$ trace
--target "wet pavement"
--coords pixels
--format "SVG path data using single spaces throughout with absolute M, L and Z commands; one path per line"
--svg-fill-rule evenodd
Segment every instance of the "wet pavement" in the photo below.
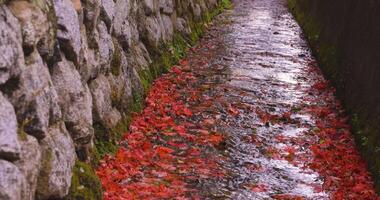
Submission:
M 199 43 L 188 51 L 188 56 L 168 73 L 155 81 L 146 100 L 147 107 L 132 119 L 130 131 L 121 142 L 122 146 L 114 157 L 110 156 L 106 157 L 97 172 L 105 189 L 104 199 L 275 199 L 281 200 L 324 199 L 376 200 L 377 196 L 374 192 L 371 179 L 364 163 L 356 149 L 342 108 L 339 102 L 334 96 L 334 90 L 323 77 L 297 23 L 287 9 L 285 0 L 234 0 L 234 8 L 226 11 L 215 19 Z
M 316 128 L 316 119 L 309 113 L 302 110 L 309 104 L 323 104 L 327 102 L 318 102 L 319 97 L 310 91 L 313 85 L 325 80 L 316 66 L 315 61 L 298 25 L 286 6 L 286 0 L 234 0 L 234 10 L 227 11 L 216 19 L 211 31 L 204 38 L 209 48 L 199 47 L 189 60 L 195 60 L 199 54 L 210 54 L 210 58 L 197 73 L 205 78 L 202 87 L 206 89 L 205 95 L 214 101 L 209 107 L 210 112 L 205 112 L 205 105 L 194 106 L 203 120 L 208 119 L 216 120 L 216 131 L 226 135 L 226 144 L 222 150 L 227 159 L 221 162 L 221 166 L 228 171 L 227 176 L 222 179 L 204 181 L 198 185 L 205 199 L 333 199 L 328 191 L 323 190 L 324 178 L 319 174 L 308 167 L 313 157 L 310 146 L 320 140 L 312 133 Z

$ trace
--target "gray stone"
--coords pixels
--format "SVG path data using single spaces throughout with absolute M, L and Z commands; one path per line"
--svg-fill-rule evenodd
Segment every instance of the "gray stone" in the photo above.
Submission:
M 101 7 L 100 9 L 101 1 L 103 0 L 82 0 L 82 5 L 84 13 L 84 19 L 83 21 L 87 29 L 87 31 L 91 32 L 92 31 L 96 28 L 98 21 L 99 15 L 100 17 L 100 13 Z
M 18 141 L 17 126 L 17 121 L 14 109 L 13 107 L 4 96 L 0 93 L 0 111 L 1 109 L 0 116 L 0 158 L 2 159 L 11 160 L 11 161 L 19 159 L 21 150 L 20 145 Z
M 208 9 L 213 10 L 211 9 L 215 9 L 218 5 L 218 1 L 216 0 L 209 0 L 207 1 L 206 1 Z
M 145 70 L 149 70 L 149 66 L 152 62 L 149 53 L 146 48 L 144 44 L 141 42 L 138 43 L 132 47 L 131 52 L 131 54 L 128 54 L 128 58 L 127 58 L 132 68 L 136 68 L 136 70 L 140 71 Z
M 166 15 L 162 15 L 163 29 L 164 27 L 165 38 L 164 36 L 165 41 L 170 42 L 172 41 L 174 33 L 174 29 L 173 24 L 171 17 L 170 17 Z
M 112 100 L 118 105 L 120 110 L 127 111 L 133 100 L 132 91 L 132 86 L 131 77 L 129 72 L 132 67 L 130 65 L 127 61 L 127 59 L 123 52 L 121 52 L 120 57 L 120 68 L 120 72 L 117 74 L 111 74 L 107 77 L 112 91 Z
M 102 67 L 102 70 L 107 71 L 111 70 L 110 69 L 111 61 L 115 50 L 111 35 L 108 33 L 107 28 L 104 22 L 101 21 L 98 25 L 99 39 L 98 44 L 99 48 L 98 49 L 100 58 L 99 60 Z
M 159 0 L 159 7 L 161 12 L 167 14 L 172 14 L 174 10 L 174 5 L 173 0 Z
M 51 72 L 52 80 L 55 87 L 59 96 L 59 104 L 62 110 L 63 118 L 68 129 L 74 141 L 84 143 L 88 142 L 92 137 L 94 131 L 92 127 L 92 100 L 90 92 L 86 84 L 81 83 L 81 78 L 78 72 L 72 62 L 71 62 L 64 59 L 52 67 Z
M 57 38 L 59 42 L 61 48 L 64 52 L 67 58 L 77 64 L 78 62 L 80 52 L 81 48 L 81 38 L 79 20 L 78 15 L 71 0 L 54 0 L 54 8 L 57 18 L 57 23 L 58 27 L 57 34 Z
M 182 34 L 187 35 L 191 33 L 191 30 L 189 26 L 188 25 L 187 21 L 185 19 L 178 17 L 176 21 L 175 27 L 176 31 L 177 31 Z
M 138 8 L 136 0 L 117 0 L 116 3 L 115 8 L 116 8 L 114 21 L 113 26 L 113 31 L 119 42 L 125 51 L 131 47 L 133 41 L 134 42 L 135 42 L 139 40 L 139 33 L 137 27 L 138 23 L 137 23 L 135 18 L 137 17 L 137 10 Z
M 27 187 L 25 178 L 20 170 L 13 164 L 9 162 L 4 160 L 0 160 L 0 199 L 3 200 L 21 200 L 25 199 L 25 194 Z
M 31 49 L 35 48 L 37 44 L 44 36 L 48 34 L 49 27 L 46 15 L 42 12 L 40 8 L 37 7 L 31 3 L 27 1 L 11 1 L 8 5 L 12 12 L 18 19 L 21 25 L 23 38 L 23 44 L 24 48 L 31 48 Z M 33 50 L 27 49 L 29 52 Z
M 127 46 L 127 49 L 130 44 L 131 44 L 132 38 L 132 30 L 131 25 L 127 18 L 128 18 L 131 9 L 130 6 L 130 1 L 128 0 L 117 0 L 115 6 L 116 11 L 115 12 L 115 16 L 113 26 L 113 30 L 116 36 L 123 46 Z
M 115 4 L 113 0 L 101 0 L 101 6 L 100 4 L 101 10 L 101 16 L 103 20 L 107 25 L 110 28 L 113 21 L 115 14 Z
M 28 185 L 26 195 L 24 199 L 27 200 L 34 200 L 37 183 L 37 178 L 40 172 L 41 162 L 41 152 L 40 147 L 38 142 L 34 137 L 27 135 L 24 136 L 21 136 L 26 138 L 20 138 L 21 147 L 22 147 L 20 160 L 16 161 L 15 164 L 20 170 L 24 175 L 26 179 Z
M 69 188 L 71 184 L 72 170 L 75 163 L 76 157 L 73 142 L 68 133 L 63 123 L 57 123 L 57 124 L 49 128 L 47 137 L 43 140 L 40 143 L 42 154 L 41 168 L 39 176 L 37 185 L 36 198 L 41 200 L 48 199 L 58 199 L 62 198 L 68 194 Z
M 113 127 L 120 121 L 121 117 L 120 113 L 115 109 L 112 106 L 111 98 L 112 92 L 111 87 L 106 77 L 102 75 L 100 75 L 97 79 L 93 80 L 89 86 L 92 94 L 94 108 L 95 114 L 95 120 L 99 121 L 106 127 L 111 128 Z
M 96 78 L 100 70 L 100 66 L 98 62 L 99 58 L 96 53 L 95 49 L 90 48 L 88 44 L 88 39 L 85 27 L 81 25 L 81 32 L 82 50 L 81 50 L 79 63 L 78 70 L 81 76 L 81 80 L 86 83 L 88 80 Z M 94 35 L 98 34 L 97 33 L 97 30 L 90 33 Z
M 34 51 L 28 58 L 26 61 L 27 67 L 21 72 L 18 89 L 12 93 L 10 100 L 15 108 L 19 124 L 24 130 L 27 133 L 34 136 L 39 139 L 43 139 L 46 135 L 47 127 L 60 119 L 62 115 L 59 107 L 57 94 L 53 86 L 47 66 L 43 62 L 37 51 Z
M 160 19 L 155 16 L 150 16 L 152 17 L 147 17 L 145 21 L 145 34 L 144 34 L 147 39 L 148 44 L 146 45 L 153 47 L 158 47 L 161 41 L 162 35 L 162 31 L 161 26 Z
M 24 58 L 21 43 L 22 45 L 22 39 L 20 26 L 17 19 L 15 18 L 7 7 L 3 5 L 0 5 L 0 85 L 8 81 L 10 78 L 15 77 L 20 73 L 23 66 Z
M 192 11 L 193 9 L 193 14 L 196 20 L 199 21 L 202 19 L 202 12 L 201 8 L 199 4 L 193 4 Z
M 204 13 L 208 12 L 208 8 L 205 1 L 204 0 L 200 0 L 199 3 L 201 10 L 202 13 Z
M 144 0 L 143 2 L 143 6 L 144 12 L 146 16 L 150 16 L 155 13 L 157 12 L 158 8 L 158 4 L 157 2 L 159 1 L 153 0 Z

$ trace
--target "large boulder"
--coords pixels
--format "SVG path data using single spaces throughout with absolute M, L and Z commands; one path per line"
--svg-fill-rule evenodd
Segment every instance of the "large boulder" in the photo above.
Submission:
M 12 104 L 14 105 L 19 124 L 24 130 L 27 133 L 34 136 L 39 139 L 43 139 L 46 135 L 47 129 L 50 124 L 53 124 L 61 119 L 61 112 L 58 103 L 58 97 L 52 83 L 48 68 L 39 55 L 37 51 L 33 51 L 26 61 L 26 67 L 22 72 L 17 86 L 17 90 L 13 91 L 9 98 Z
M 78 15 L 75 9 L 74 5 L 71 0 L 54 0 L 54 9 L 57 19 L 58 30 L 57 31 L 57 37 L 60 46 L 64 53 L 67 58 L 77 64 L 79 63 L 79 56 L 81 48 L 81 38 L 79 20 Z
M 128 50 L 131 46 L 133 41 L 134 42 L 135 42 L 139 40 L 139 33 L 137 27 L 138 24 L 136 20 L 137 16 L 137 12 L 138 8 L 136 0 L 117 0 L 115 6 L 116 10 L 115 11 L 115 15 L 113 23 L 113 31 L 120 44 L 121 44 L 124 50 Z
M 101 0 L 101 6 L 100 4 L 101 12 L 100 12 L 102 20 L 105 22 L 108 28 L 112 26 L 111 25 L 113 21 L 115 14 L 115 2 L 112 0 Z
M 18 140 L 17 127 L 17 121 L 14 109 L 12 105 L 8 101 L 0 92 L 0 111 L 1 109 L 0 116 L 0 159 L 4 159 L 13 161 L 19 159 L 21 150 L 20 145 Z
M 22 28 L 23 44 L 24 49 L 24 53 L 27 54 L 31 53 L 38 43 L 44 36 L 48 35 L 49 26 L 47 18 L 40 8 L 27 1 L 12 1 L 9 3 L 9 7 L 14 15 L 16 16 L 20 23 Z
M 166 15 L 162 15 L 161 18 L 162 18 L 163 32 L 166 33 L 162 35 L 164 35 L 164 40 L 167 42 L 171 42 L 173 38 L 174 34 L 174 28 L 173 24 L 172 19 L 170 16 Z
M 73 139 L 76 143 L 88 143 L 92 138 L 94 131 L 92 127 L 93 122 L 92 117 L 92 99 L 91 94 L 86 83 L 82 83 L 80 75 L 76 69 L 73 63 L 63 58 L 61 62 L 56 63 L 51 70 L 51 74 L 53 83 L 58 93 L 59 97 L 59 104 L 62 110 L 63 118 L 65 124 L 71 135 Z
M 99 41 L 98 41 L 99 61 L 102 68 L 101 67 L 102 72 L 106 72 L 110 71 L 112 58 L 115 50 L 112 38 L 110 34 L 109 34 L 106 26 L 104 22 L 100 21 L 98 25 Z
M 143 29 L 142 34 L 142 38 L 144 38 L 147 46 L 152 47 L 158 48 L 162 40 L 161 41 L 163 33 L 161 20 L 159 17 L 155 16 L 148 16 L 150 17 L 146 17 L 142 28 Z
M 22 172 L 13 164 L 9 162 L 4 160 L 0 160 L 0 199 L 5 200 L 21 200 L 25 199 L 26 185 L 26 181 L 24 176 Z
M 36 194 L 36 198 L 41 200 L 48 199 L 58 199 L 62 198 L 67 195 L 71 184 L 72 170 L 75 163 L 76 157 L 73 142 L 68 133 L 64 124 L 62 123 L 57 123 L 57 124 L 49 128 L 47 137 L 43 140 L 40 143 L 42 154 L 41 169 L 39 174 Z
M 112 93 L 111 87 L 107 79 L 104 75 L 100 75 L 97 79 L 93 80 L 90 85 L 90 89 L 92 93 L 95 114 L 95 120 L 96 120 L 102 123 L 105 127 L 110 128 L 114 127 L 120 120 L 121 119 L 121 115 L 117 110 L 112 107 L 111 97 Z
M 96 51 L 97 45 L 98 47 L 98 42 L 97 42 L 99 39 L 97 30 L 93 30 L 90 34 L 92 39 L 91 43 L 88 43 L 89 39 L 88 34 L 83 24 L 81 27 L 81 34 L 82 48 L 80 54 L 79 62 L 79 66 L 77 68 L 80 74 L 82 82 L 86 82 L 90 80 L 90 79 L 94 79 L 99 73 L 100 72 L 99 57 Z M 89 44 L 93 44 L 93 47 L 90 47 Z
M 145 0 L 141 2 L 143 3 L 142 6 L 143 10 L 146 16 L 150 16 L 157 13 L 158 12 L 159 2 L 160 1 L 154 0 Z
M 26 194 L 24 198 L 26 200 L 31 200 L 35 199 L 35 193 L 37 185 L 37 178 L 40 172 L 41 164 L 41 152 L 40 147 L 38 141 L 33 137 L 28 135 L 24 135 L 20 137 L 21 151 L 21 155 L 19 160 L 15 162 L 15 164 L 23 174 L 25 176 L 27 184 L 27 189 Z
M 174 4 L 173 0 L 159 0 L 159 6 L 161 13 L 164 13 L 169 15 L 173 13 L 174 11 Z
M 186 20 L 180 17 L 179 16 L 176 20 L 175 25 L 175 30 L 184 35 L 189 35 L 191 32 L 191 30 Z
M 22 44 L 22 39 L 20 26 L 18 20 L 13 15 L 7 7 L 3 5 L 0 5 L 0 86 L 5 83 L 11 78 L 18 76 L 23 66 L 23 52 L 21 44 Z M 9 87 L 5 87 L 1 90 L 9 90 Z

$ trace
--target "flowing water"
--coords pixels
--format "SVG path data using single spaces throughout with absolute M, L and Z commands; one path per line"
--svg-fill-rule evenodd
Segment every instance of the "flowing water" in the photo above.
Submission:
M 222 102 L 229 102 L 241 111 L 239 115 L 232 117 L 224 114 L 208 117 L 219 119 L 217 129 L 227 135 L 228 140 L 223 150 L 228 159 L 221 164 L 228 169 L 228 178 L 201 183 L 200 187 L 204 190 L 205 196 L 211 199 L 269 199 L 277 194 L 288 194 L 310 199 L 328 199 L 328 194 L 315 188 L 321 188 L 323 183 L 318 174 L 304 167 L 305 163 L 295 164 L 290 160 L 278 158 L 284 156 L 276 150 L 285 148 L 290 145 L 297 150 L 298 154 L 311 154 L 308 149 L 308 144 L 288 144 L 292 141 L 304 140 L 305 134 L 313 129 L 314 121 L 308 114 L 295 114 L 291 116 L 292 122 L 285 122 L 273 123 L 264 121 L 257 115 L 257 110 L 274 115 L 278 115 L 298 109 L 304 105 L 307 92 L 313 82 L 308 70 L 309 65 L 314 62 L 311 53 L 298 25 L 287 9 L 285 0 L 234 0 L 234 9 L 225 13 L 216 20 L 216 24 L 207 36 L 205 40 L 214 40 L 214 45 L 204 51 L 205 55 L 211 49 L 216 49 L 204 71 L 198 72 L 205 77 L 205 84 L 209 89 L 206 94 L 216 99 L 214 108 L 225 107 Z M 287 137 L 288 141 L 278 141 L 277 138 Z
M 199 43 L 188 51 L 188 56 L 168 73 L 155 81 L 147 98 L 147 107 L 132 119 L 131 131 L 121 143 L 125 146 L 119 150 L 115 157 L 107 157 L 98 171 L 105 189 L 105 199 L 274 199 L 278 200 L 329 199 L 372 200 L 379 199 L 374 191 L 371 179 L 364 163 L 355 147 L 342 107 L 334 95 L 334 89 L 326 82 L 315 61 L 300 28 L 286 7 L 286 0 L 233 0 L 234 8 L 226 11 L 215 19 Z

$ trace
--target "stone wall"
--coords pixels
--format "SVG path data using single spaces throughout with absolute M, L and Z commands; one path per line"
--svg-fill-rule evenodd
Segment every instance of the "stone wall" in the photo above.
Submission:
M 380 28 L 379 24 L 380 14 L 380 1 L 368 0 L 361 1 L 351 0 L 337 0 L 333 1 L 325 0 L 290 0 L 288 4 L 303 28 L 311 44 L 324 72 L 337 87 L 337 93 L 343 101 L 350 115 L 357 142 L 369 164 L 369 168 L 374 175 L 378 192 L 380 192 L 380 77 Z
M 0 199 L 18 200 L 41 199 L 58 199 L 67 198 L 68 192 L 75 193 L 77 189 L 83 190 L 94 185 L 84 183 L 78 174 L 73 174 L 73 170 L 83 174 L 85 170 L 93 170 L 84 163 L 95 163 L 100 156 L 116 148 L 116 140 L 126 128 L 130 113 L 138 108 L 145 91 L 154 77 L 179 58 L 188 44 L 195 41 L 201 32 L 203 22 L 208 20 L 225 1 L 216 0 L 24 0 L 0 0 L 0 195 Z M 95 198 L 87 194 L 80 197 L 84 199 Z M 72 180 L 76 183 L 75 187 L 70 189 Z

